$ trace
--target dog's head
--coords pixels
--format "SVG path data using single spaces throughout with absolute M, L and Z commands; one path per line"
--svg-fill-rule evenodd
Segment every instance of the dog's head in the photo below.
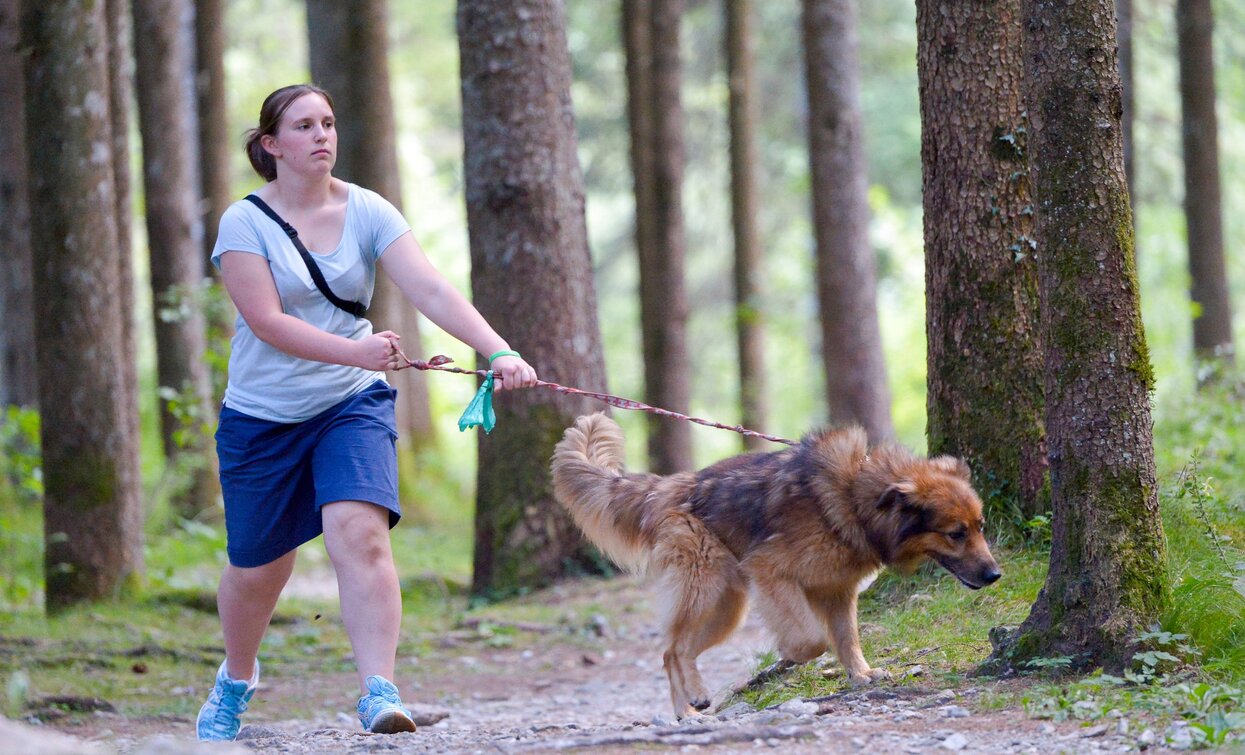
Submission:
M 909 572 L 927 558 L 933 560 L 970 588 L 979 589 L 998 580 L 1002 574 L 985 539 L 981 500 L 971 486 L 968 467 L 959 459 L 943 456 L 919 462 L 905 478 L 887 487 L 875 504 L 883 526 L 887 563 Z

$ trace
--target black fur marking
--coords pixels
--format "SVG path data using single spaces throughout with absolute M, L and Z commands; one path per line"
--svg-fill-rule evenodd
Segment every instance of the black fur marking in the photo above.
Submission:
M 688 509 L 696 516 L 737 556 L 745 552 L 750 544 L 763 540 L 771 534 L 765 504 L 770 484 L 782 468 L 778 453 L 768 454 L 752 454 L 730 458 L 702 470 L 697 475 L 697 483 L 687 503 Z
M 895 506 L 905 506 L 909 504 L 906 495 L 895 486 L 892 486 L 887 488 L 878 500 L 876 504 L 877 508 L 884 511 Z
M 911 504 L 906 501 L 901 506 L 900 514 L 903 519 L 903 525 L 900 529 L 897 538 L 897 545 L 912 537 L 933 531 L 931 511 Z

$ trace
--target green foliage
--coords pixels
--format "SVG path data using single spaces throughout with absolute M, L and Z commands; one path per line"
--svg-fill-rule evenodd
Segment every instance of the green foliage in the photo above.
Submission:
M 40 419 L 37 411 L 8 406 L 0 420 L 0 609 L 5 610 L 37 599 L 42 585 L 42 552 L 41 504 L 43 492 L 43 481 L 40 442 Z
M 11 496 L 18 502 L 28 504 L 37 503 L 43 495 L 40 441 L 40 418 L 37 411 L 9 405 L 0 418 L 0 481 L 4 495 Z
M 1173 583 L 1169 604 L 1160 618 L 1163 628 L 1189 635 L 1189 643 L 1202 652 L 1201 669 L 1214 677 L 1238 682 L 1245 681 L 1245 554 L 1239 544 L 1245 540 L 1245 471 L 1240 464 L 1245 443 L 1245 415 L 1240 382 L 1231 379 L 1205 387 L 1190 399 L 1160 403 L 1156 409 L 1156 450 L 1162 479 L 1163 515 L 1168 544 L 1168 568 Z
M 179 449 L 189 449 L 203 447 L 205 438 L 212 434 L 216 419 L 214 413 L 207 411 L 198 397 L 194 386 L 187 384 L 178 389 L 168 386 L 160 386 L 156 393 L 164 403 L 164 407 L 175 420 L 176 426 L 172 433 L 172 441 Z

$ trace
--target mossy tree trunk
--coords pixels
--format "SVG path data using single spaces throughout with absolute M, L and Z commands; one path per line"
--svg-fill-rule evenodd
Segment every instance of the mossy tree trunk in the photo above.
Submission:
M 388 62 L 388 16 L 386 0 L 346 3 L 329 0 L 309 0 L 307 7 L 312 78 L 331 94 L 339 117 L 336 123 L 340 145 L 334 175 L 380 193 L 400 210 L 403 206 Z M 397 417 L 404 442 L 420 447 L 436 443 L 429 402 L 426 372 L 411 369 L 388 374 L 387 378 L 398 391 Z M 426 358 L 420 332 L 420 316 L 388 276 L 378 275 L 368 316 L 379 330 L 388 329 L 401 334 L 404 353 L 413 358 Z M 403 469 L 403 475 L 415 472 Z
M 1057 4 L 1042 0 L 1022 0 L 1026 73 L 1022 95 L 1029 106 L 1033 187 L 1037 205 L 1038 269 L 1045 364 L 1046 414 L 1054 517 L 1051 562 L 1046 582 L 1028 618 L 996 653 L 996 659 L 1015 665 L 1033 657 L 1070 656 L 1078 669 L 1100 665 L 1115 669 L 1129 661 L 1135 636 L 1156 619 L 1166 594 L 1165 547 L 1158 506 L 1149 402 L 1153 379 L 1140 311 L 1130 207 L 1123 167 L 1120 88 L 1115 55 L 1115 19 L 1111 0 L 1081 0 Z
M 828 410 L 831 422 L 861 424 L 873 440 L 893 438 L 889 391 L 878 320 L 875 262 L 868 238 L 868 183 L 861 110 L 855 0 L 804 0 L 802 21 L 809 104 L 808 126 L 813 222 L 816 244 L 817 284 Z
M 1043 418 L 1042 371 L 1037 274 L 1033 245 L 1033 213 L 1026 147 L 1024 105 L 1020 94 L 1022 71 L 1020 0 L 968 4 L 944 0 L 921 0 L 917 3 L 918 65 L 921 104 L 928 383 L 928 445 L 930 452 L 957 455 L 970 463 L 977 486 L 986 498 L 989 519 L 1005 518 L 1012 527 L 1048 508 Z
M 108 39 L 103 4 L 85 4 L 68 0 L 48 0 L 23 6 L 21 42 L 26 55 L 26 126 L 31 205 L 39 209 L 31 215 L 35 315 L 41 415 L 44 500 L 46 606 L 53 611 L 81 601 L 112 596 L 142 573 L 142 514 L 135 439 L 124 437 L 133 430 L 124 403 L 125 361 L 135 359 L 124 348 L 115 214 L 108 74 Z
M 466 192 L 474 300 L 479 310 L 546 380 L 591 389 L 604 389 L 605 377 L 585 216 L 583 179 L 578 162 L 564 11 L 560 0 L 461 0 L 457 13 L 461 60 Z M 570 518 L 553 498 L 548 463 L 557 440 L 576 416 L 599 409 L 586 401 L 536 389 L 497 396 L 497 429 L 490 435 L 480 434 L 473 592 L 495 596 L 542 584 L 573 571 L 596 567 L 594 552 L 584 543 Z
M 1197 309 L 1193 319 L 1193 345 L 1196 358 L 1201 362 L 1218 362 L 1222 367 L 1235 364 L 1230 297 L 1225 266 L 1221 193 L 1217 134 L 1215 73 L 1213 55 L 1213 14 L 1210 0 L 1176 0 L 1176 16 L 1179 51 L 1180 91 L 1183 119 L 1184 197 L 1192 299 Z
M 183 517 L 197 517 L 216 508 L 219 490 L 210 429 L 216 414 L 211 404 L 211 386 L 206 360 L 206 326 L 201 294 L 205 272 L 200 240 L 202 225 L 197 206 L 197 183 L 193 94 L 186 85 L 192 70 L 190 41 L 186 32 L 191 10 L 187 0 L 134 0 L 136 89 L 142 145 L 144 192 L 153 302 L 163 449 L 170 464 L 186 475 L 187 487 L 175 493 L 172 504 Z
M 732 216 L 735 249 L 734 266 L 735 319 L 739 365 L 741 424 L 746 427 L 764 431 L 767 421 L 765 368 L 764 287 L 763 255 L 759 233 L 759 159 L 756 146 L 757 112 L 752 44 L 753 4 L 750 0 L 728 0 L 724 3 L 726 35 L 725 45 L 728 77 Z M 748 436 L 743 442 L 750 451 L 766 448 L 766 440 Z
M 22 59 L 19 49 L 19 4 L 17 0 L 0 0 L 0 155 L 5 156 L 0 161 L 0 317 L 5 325 L 0 330 L 0 407 L 11 405 L 36 408 L 38 399 L 33 312 L 29 206 L 24 118 L 25 84 Z

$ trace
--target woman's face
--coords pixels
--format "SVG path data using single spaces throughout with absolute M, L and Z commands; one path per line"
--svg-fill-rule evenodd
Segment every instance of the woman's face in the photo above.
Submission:
M 323 97 L 314 93 L 308 93 L 295 100 L 286 110 L 275 135 L 264 136 L 261 143 L 276 159 L 279 176 L 283 169 L 310 175 L 331 172 L 336 160 L 337 146 L 337 136 L 333 111 Z

